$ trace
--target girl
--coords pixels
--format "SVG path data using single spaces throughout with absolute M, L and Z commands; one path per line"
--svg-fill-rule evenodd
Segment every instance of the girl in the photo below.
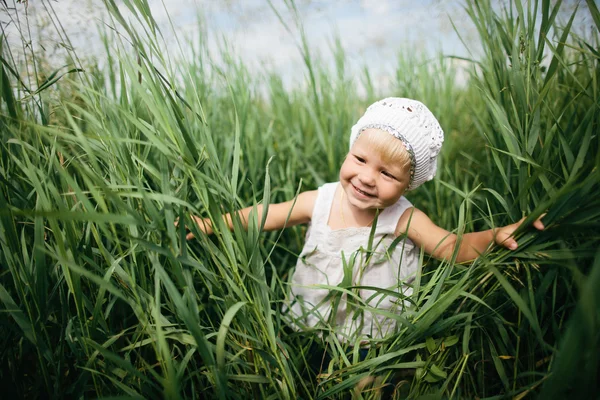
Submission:
M 297 327 L 331 327 L 339 337 L 350 343 L 363 343 L 370 339 L 382 338 L 393 329 L 394 320 L 385 314 L 402 312 L 405 303 L 402 299 L 411 293 L 410 283 L 418 269 L 419 249 L 439 259 L 448 259 L 457 251 L 456 262 L 468 261 L 475 258 L 493 242 L 514 250 L 518 244 L 511 235 L 523 220 L 501 228 L 465 234 L 459 244 L 456 235 L 434 224 L 427 215 L 413 206 L 403 195 L 406 191 L 414 189 L 435 176 L 438 156 L 443 140 L 443 132 L 433 114 L 421 102 L 403 98 L 387 98 L 371 105 L 351 129 L 350 150 L 340 170 L 339 182 L 326 184 L 316 190 L 300 193 L 296 199 L 282 203 L 269 205 L 264 230 L 273 230 L 304 223 L 310 223 L 304 246 L 291 279 L 291 294 L 287 308 Z M 212 234 L 211 222 L 207 219 L 192 217 L 202 232 Z M 249 207 L 237 212 L 245 224 L 253 208 Z M 263 207 L 256 207 L 258 221 L 262 218 Z M 231 228 L 233 222 L 229 214 L 223 217 Z M 533 226 L 543 230 L 543 223 L 538 219 Z M 187 239 L 195 237 L 191 232 Z

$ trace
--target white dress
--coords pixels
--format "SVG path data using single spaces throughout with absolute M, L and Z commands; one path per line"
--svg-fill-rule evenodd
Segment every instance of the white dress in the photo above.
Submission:
M 413 280 L 418 267 L 419 257 L 418 248 L 408 239 L 395 239 L 395 230 L 400 217 L 412 204 L 402 196 L 398 202 L 382 211 L 378 216 L 376 229 L 371 246 L 372 251 L 368 251 L 371 227 L 355 227 L 333 230 L 327 224 L 339 182 L 324 184 L 319 189 L 305 243 L 291 280 L 290 297 L 288 305 L 295 326 L 332 328 L 341 340 L 353 343 L 371 338 L 381 338 L 394 330 L 395 321 L 383 314 L 401 313 L 406 303 L 396 293 L 408 296 L 413 290 L 404 285 Z M 374 290 L 376 288 L 387 289 L 388 293 Z M 359 289 L 350 289 L 351 285 L 364 287 Z

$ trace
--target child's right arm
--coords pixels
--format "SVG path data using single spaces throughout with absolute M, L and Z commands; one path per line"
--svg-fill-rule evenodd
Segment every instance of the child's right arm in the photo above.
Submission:
M 317 194 L 317 190 L 300 193 L 297 198 L 283 203 L 269 204 L 268 211 L 264 227 L 264 231 L 269 231 L 276 230 L 304 223 L 308 223 L 311 219 L 312 214 Z M 208 218 L 204 218 L 192 215 L 191 218 L 197 225 L 202 232 L 209 234 L 213 233 L 212 221 Z M 254 207 L 247 207 L 235 212 L 239 217 L 244 227 L 247 228 L 249 219 Z M 233 222 L 231 214 L 228 213 L 222 216 L 229 229 L 233 229 Z M 261 222 L 264 208 L 262 204 L 256 205 L 257 220 Z M 187 240 L 194 238 L 194 234 L 191 231 L 186 237 Z

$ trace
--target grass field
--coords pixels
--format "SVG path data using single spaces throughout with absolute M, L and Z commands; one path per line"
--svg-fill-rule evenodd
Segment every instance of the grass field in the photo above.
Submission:
M 586 1 L 596 27 L 585 38 L 572 33 L 573 18 L 560 25 L 555 19 L 562 1 L 512 1 L 512 8 L 495 13 L 489 1 L 466 0 L 465 5 L 484 49 L 477 59 L 460 60 L 470 70 L 467 85 L 457 83 L 457 59 L 446 58 L 425 59 L 410 49 L 399 49 L 396 78 L 384 91 L 375 87 L 367 68 L 359 77 L 348 74 L 343 48 L 334 49 L 335 67 L 329 68 L 313 54 L 305 37 L 299 37 L 307 80 L 301 87 L 290 88 L 272 71 L 252 75 L 237 57 L 223 49 L 223 63 L 214 63 L 204 42 L 181 40 L 191 49 L 189 57 L 176 62 L 163 50 L 162 36 L 144 0 L 122 0 L 138 20 L 124 18 L 113 0 L 103 1 L 112 16 L 105 37 L 106 61 L 83 68 L 74 54 L 68 68 L 44 70 L 43 54 L 25 46 L 28 64 L 19 63 L 2 35 L 0 86 L 0 382 L 3 392 L 29 398 L 209 398 L 270 399 L 381 398 L 383 384 L 394 383 L 394 398 L 598 398 L 600 339 L 600 242 L 599 41 L 600 14 L 593 0 Z M 260 202 L 265 204 L 293 198 L 297 192 L 335 180 L 347 149 L 350 128 L 368 104 L 386 95 L 423 100 L 438 118 L 446 137 L 437 178 L 407 196 L 440 226 L 461 233 L 511 223 L 529 216 L 517 234 L 520 249 L 514 252 L 493 247 L 468 266 L 423 257 L 422 270 L 416 282 L 410 311 L 397 316 L 397 333 L 370 348 L 366 359 L 325 331 L 294 332 L 281 311 L 291 270 L 302 247 L 306 226 L 278 232 L 261 232 L 261 221 L 252 221 L 247 232 L 239 223 L 229 232 L 219 215 Z M 184 229 L 173 222 L 192 213 L 213 219 L 217 233 L 186 242 Z M 288 15 L 280 14 L 281 23 L 302 24 L 293 1 L 285 0 Z M 327 351 L 329 361 L 319 375 L 310 362 L 319 351 Z M 528 225 L 544 212 L 545 231 L 536 233 Z M 24 14 L 24 4 L 18 3 L 15 11 Z M 367 90 L 359 96 L 359 83 Z

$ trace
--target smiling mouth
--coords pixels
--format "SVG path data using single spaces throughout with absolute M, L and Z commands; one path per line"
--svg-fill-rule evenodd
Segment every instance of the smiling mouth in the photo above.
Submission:
M 356 186 L 353 184 L 351 184 L 352 186 L 358 193 L 368 197 L 375 197 L 374 195 L 366 192 L 360 189 Z

